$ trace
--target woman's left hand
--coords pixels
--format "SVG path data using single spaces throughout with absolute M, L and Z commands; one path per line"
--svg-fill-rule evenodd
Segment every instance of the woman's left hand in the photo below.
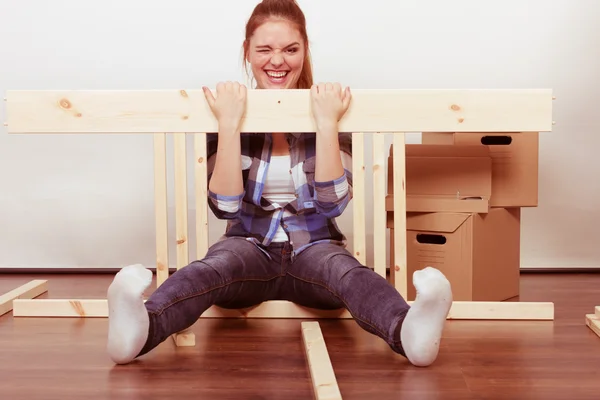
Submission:
M 319 128 L 336 126 L 347 110 L 349 106 L 351 98 L 350 90 L 347 86 L 343 93 L 340 83 L 320 83 L 311 86 L 311 101 L 313 117 L 316 123 Z

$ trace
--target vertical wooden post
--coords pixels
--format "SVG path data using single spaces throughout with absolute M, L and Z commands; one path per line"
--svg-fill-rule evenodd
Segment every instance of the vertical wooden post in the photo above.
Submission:
M 176 261 L 177 269 L 181 269 L 189 263 L 188 226 L 187 178 L 186 133 L 176 133 L 174 136 L 174 172 L 175 194 L 176 233 Z
M 157 286 L 159 286 L 168 278 L 169 272 L 168 232 L 168 212 L 166 160 L 166 133 L 154 133 L 154 171 L 155 209 L 156 243 L 156 264 Z
M 366 241 L 365 190 L 364 136 L 364 133 L 352 133 L 352 159 L 353 165 L 352 169 L 353 183 L 353 251 L 355 258 L 364 265 L 366 265 Z
M 374 271 L 384 278 L 386 278 L 386 206 L 385 201 L 386 193 L 385 181 L 386 183 L 385 159 L 385 134 L 381 133 L 374 133 L 372 142 L 373 150 L 373 227 L 374 236 L 373 238 L 374 266 Z
M 207 174 L 208 170 L 207 147 L 207 133 L 197 133 L 194 135 L 195 145 L 195 193 L 196 215 L 196 259 L 202 259 L 207 253 L 209 246 L 208 208 L 208 203 Z
M 394 253 L 394 262 L 392 274 L 392 280 L 393 284 L 403 297 L 407 298 L 408 279 L 407 266 L 407 250 L 406 245 L 407 241 L 406 228 L 406 189 L 405 185 L 406 179 L 405 146 L 405 133 L 394 133 L 393 140 L 393 179 L 394 189 L 393 193 L 394 205 L 394 235 L 393 239 Z
M 186 133 L 174 133 L 174 173 L 175 195 L 176 233 L 176 263 L 178 271 L 189 264 L 189 247 L 188 242 L 189 232 L 188 228 L 187 173 L 187 158 Z M 195 334 L 188 329 L 171 336 L 177 346 L 195 346 Z

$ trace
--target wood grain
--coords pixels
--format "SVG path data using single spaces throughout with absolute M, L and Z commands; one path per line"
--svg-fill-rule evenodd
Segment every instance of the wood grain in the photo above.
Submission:
M 339 126 L 341 132 L 487 132 L 552 132 L 552 89 L 419 89 L 387 90 L 356 89 L 352 91 L 352 101 Z M 128 133 L 183 132 L 194 133 L 218 131 L 218 124 L 208 105 L 202 89 L 176 90 L 7 90 L 7 133 Z M 248 90 L 247 111 L 241 123 L 241 132 L 312 132 L 316 130 L 310 108 L 310 90 L 253 90 Z

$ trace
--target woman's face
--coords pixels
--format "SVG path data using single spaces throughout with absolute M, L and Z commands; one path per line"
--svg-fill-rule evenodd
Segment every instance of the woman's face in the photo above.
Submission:
M 301 73 L 305 56 L 305 44 L 298 30 L 289 22 L 278 20 L 276 21 L 268 21 L 256 29 L 249 42 L 247 60 L 251 65 L 252 72 L 257 84 L 257 89 L 295 89 Z

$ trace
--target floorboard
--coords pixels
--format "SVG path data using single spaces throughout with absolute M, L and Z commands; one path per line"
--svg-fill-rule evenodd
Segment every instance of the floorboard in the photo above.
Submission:
M 0 398 L 26 400 L 32 399 L 61 400 L 202 398 L 211 399 L 313 399 L 306 361 L 303 352 L 299 320 L 201 320 L 193 326 L 197 345 L 192 348 L 176 348 L 170 340 L 128 366 L 113 366 L 105 351 L 107 319 L 13 318 L 11 312 L 0 318 Z M 522 301 L 555 301 L 556 321 L 447 321 L 439 359 L 429 368 L 413 368 L 405 359 L 395 354 L 379 339 L 361 330 L 354 321 L 324 320 L 320 322 L 343 399 L 520 399 L 598 399 L 600 384 L 600 339 L 585 324 L 585 313 L 593 313 L 595 306 L 600 305 L 600 274 L 588 273 L 526 274 L 521 277 Z M 48 292 L 39 298 L 104 298 L 112 276 L 100 274 L 72 275 L 67 274 L 45 275 L 0 274 L 0 294 L 34 279 L 48 279 Z

